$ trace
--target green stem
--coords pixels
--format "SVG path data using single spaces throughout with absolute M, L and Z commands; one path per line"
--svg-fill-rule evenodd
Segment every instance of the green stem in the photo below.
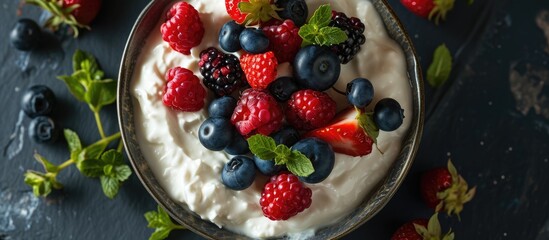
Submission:
M 72 159 L 70 159 L 66 161 L 58 166 L 58 172 L 59 172 L 65 168 L 75 163 L 76 162 Z
M 99 111 L 93 111 L 94 113 L 95 118 L 99 133 L 100 133 L 102 139 L 105 139 L 106 138 L 101 121 L 99 113 Z
M 122 138 L 119 142 L 117 149 L 118 152 L 122 153 L 123 145 L 123 143 Z
M 102 139 L 95 143 L 107 143 L 107 144 L 115 140 L 120 138 L 121 137 L 121 133 L 119 132 L 109 136 Z

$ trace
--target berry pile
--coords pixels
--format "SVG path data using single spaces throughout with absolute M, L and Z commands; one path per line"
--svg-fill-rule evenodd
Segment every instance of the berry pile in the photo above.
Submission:
M 308 7 L 304 0 L 244 0 L 225 0 L 227 12 L 232 20 L 224 24 L 218 34 L 219 49 L 211 45 L 201 50 L 198 62 L 203 84 L 215 97 L 208 106 L 209 117 L 201 124 L 197 136 L 204 147 L 212 151 L 224 151 L 233 157 L 225 165 L 221 173 L 221 180 L 227 188 L 237 191 L 244 190 L 253 184 L 257 171 L 266 176 L 271 176 L 271 181 L 265 185 L 261 196 L 260 205 L 265 216 L 272 220 L 286 220 L 310 207 L 313 195 L 307 185 L 321 182 L 328 178 L 335 164 L 335 152 L 356 156 L 369 155 L 380 131 L 393 131 L 401 126 L 404 116 L 399 104 L 391 98 L 378 101 L 373 112 L 363 111 L 373 101 L 374 91 L 372 83 L 365 78 L 358 78 L 348 83 L 346 94 L 349 103 L 338 103 L 347 105 L 352 108 L 337 114 L 337 104 L 327 92 L 340 79 L 341 65 L 351 61 L 365 42 L 364 25 L 358 18 L 348 17 L 343 13 L 332 11 L 330 5 L 324 5 L 315 11 L 316 19 L 307 21 Z M 176 51 L 186 54 L 201 44 L 204 31 L 199 13 L 189 4 L 183 2 L 174 5 L 161 28 L 163 38 Z M 167 85 L 163 96 L 164 104 L 174 109 L 193 112 L 202 109 L 207 95 L 197 76 L 187 69 L 176 67 L 166 74 Z M 312 26 L 338 36 L 317 36 L 318 41 L 310 41 L 310 36 L 304 37 L 302 31 L 307 32 Z M 284 63 L 291 64 L 293 71 L 289 76 L 279 76 L 278 67 Z M 254 156 L 246 155 L 251 151 Z
M 53 143 L 59 137 L 60 128 L 53 119 L 47 116 L 52 112 L 56 102 L 55 96 L 52 90 L 46 86 L 42 85 L 34 85 L 26 90 L 23 94 L 21 102 L 21 106 L 26 115 L 32 119 L 29 125 L 29 137 L 37 143 Z

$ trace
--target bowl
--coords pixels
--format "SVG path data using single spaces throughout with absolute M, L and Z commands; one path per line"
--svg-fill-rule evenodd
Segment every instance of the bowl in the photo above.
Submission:
M 147 5 L 138 18 L 131 32 L 124 51 L 119 74 L 117 110 L 122 137 L 127 154 L 136 174 L 152 197 L 162 206 L 175 221 L 202 236 L 211 239 L 248 239 L 248 237 L 237 234 L 225 229 L 220 228 L 208 221 L 202 220 L 199 216 L 170 198 L 158 182 L 144 157 L 137 140 L 134 119 L 133 103 L 130 88 L 132 78 L 141 49 L 147 37 L 151 31 L 159 31 L 155 27 L 164 11 L 173 0 L 153 0 Z M 400 186 L 411 166 L 417 150 L 422 133 L 424 116 L 424 107 L 423 84 L 419 63 L 410 39 L 406 32 L 386 0 L 370 0 L 382 19 L 389 35 L 399 44 L 405 53 L 409 83 L 412 90 L 412 100 L 413 112 L 412 121 L 408 133 L 404 138 L 402 148 L 396 160 L 384 179 L 380 182 L 375 190 L 352 212 L 338 223 L 322 228 L 316 231 L 315 239 L 329 239 L 338 238 L 354 230 L 377 214 L 388 202 Z

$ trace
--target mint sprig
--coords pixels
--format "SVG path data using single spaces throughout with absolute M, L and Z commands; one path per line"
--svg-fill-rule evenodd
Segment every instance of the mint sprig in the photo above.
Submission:
M 25 183 L 33 188 L 33 193 L 37 196 L 47 196 L 55 189 L 62 189 L 62 184 L 57 181 L 56 177 L 61 171 L 71 165 L 75 164 L 78 170 L 85 176 L 93 178 L 99 178 L 104 194 L 110 198 L 114 198 L 117 194 L 121 184 L 131 175 L 131 169 L 123 161 L 121 136 L 120 132 L 107 136 L 103 129 L 100 116 L 100 110 L 105 106 L 113 103 L 116 99 L 116 83 L 110 79 L 104 79 L 104 73 L 100 68 L 95 58 L 92 54 L 77 50 L 73 57 L 73 67 L 74 73 L 69 76 L 57 77 L 65 82 L 70 92 L 79 100 L 86 103 L 94 114 L 99 134 L 101 139 L 87 146 L 83 145 L 77 133 L 69 129 L 64 129 L 64 135 L 70 155 L 69 159 L 57 166 L 36 152 L 35 159 L 43 165 L 44 172 L 30 170 L 25 173 Z M 119 141 L 117 149 L 107 150 L 108 146 L 114 141 Z
M 438 87 L 445 83 L 449 79 L 452 68 L 452 57 L 450 52 L 446 45 L 442 44 L 435 50 L 432 62 L 428 69 L 427 74 L 427 79 L 429 83 L 432 87 Z
M 286 165 L 288 170 L 297 176 L 306 177 L 314 172 L 314 168 L 310 160 L 305 155 L 298 151 L 292 150 L 285 145 L 281 144 L 277 145 L 273 138 L 259 134 L 255 134 L 247 139 L 249 146 L 251 152 L 259 158 L 267 161 L 270 160 L 274 161 L 276 165 Z
M 152 211 L 145 213 L 145 217 L 148 223 L 148 227 L 156 230 L 149 236 L 149 240 L 161 240 L 167 238 L 172 230 L 181 229 L 185 229 L 184 227 L 173 223 L 171 219 L 168 214 L 159 205 L 156 212 Z
M 341 43 L 347 40 L 348 37 L 344 31 L 339 28 L 328 26 L 331 20 L 332 12 L 331 6 L 329 4 L 325 4 L 320 6 L 314 13 L 307 23 L 300 28 L 299 33 L 303 40 L 302 46 L 305 46 L 313 44 L 316 45 L 327 46 Z

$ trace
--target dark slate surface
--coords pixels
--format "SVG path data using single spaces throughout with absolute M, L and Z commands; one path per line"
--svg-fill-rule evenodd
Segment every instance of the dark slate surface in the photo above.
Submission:
M 449 82 L 438 89 L 426 88 L 427 118 L 423 140 L 417 159 L 403 186 L 386 207 L 374 219 L 346 237 L 346 239 L 388 239 L 398 226 L 410 219 L 429 216 L 431 212 L 421 201 L 418 194 L 418 180 L 421 172 L 436 166 L 442 166 L 450 156 L 469 183 L 478 186 L 478 194 L 461 215 L 461 222 L 451 218 L 441 217 L 444 228 L 453 227 L 458 239 L 549 239 L 548 185 L 549 153 L 549 1 L 505 1 L 492 0 L 478 1 L 472 6 L 468 6 L 462 1 L 457 1 L 455 10 L 448 15 L 448 21 L 438 26 L 414 16 L 403 8 L 397 0 L 389 0 L 408 30 L 421 58 L 422 67 L 426 69 L 431 60 L 434 48 L 444 42 L 455 55 L 454 71 Z M 42 21 L 45 16 L 34 7 L 24 7 L 18 17 L 19 0 L 7 0 L 0 3 L 0 57 L 0 74 L 2 81 L 0 100 L 3 113 L 0 119 L 0 142 L 2 149 L 0 160 L 0 239 L 146 239 L 153 230 L 147 228 L 143 213 L 155 209 L 156 205 L 135 176 L 126 183 L 115 200 L 109 200 L 103 195 L 98 181 L 82 177 L 74 167 L 64 171 L 59 176 L 66 188 L 45 199 L 36 199 L 22 180 L 25 169 L 40 169 L 32 157 L 33 151 L 38 151 L 54 162 L 59 163 L 69 158 L 63 140 L 53 145 L 37 145 L 28 140 L 26 131 L 29 120 L 20 114 L 19 101 L 23 89 L 36 84 L 44 84 L 53 88 L 59 100 L 52 116 L 64 127 L 73 129 L 80 133 L 84 144 L 99 138 L 93 117 L 85 105 L 75 101 L 62 84 L 55 76 L 71 72 L 70 56 L 76 48 L 92 52 L 97 56 L 108 77 L 116 78 L 124 44 L 135 19 L 148 1 L 142 0 L 103 1 L 104 5 L 90 32 L 84 31 L 80 39 L 49 37 L 49 48 L 26 54 L 12 49 L 8 43 L 8 32 L 20 16 Z M 21 152 L 11 159 L 4 153 L 6 147 L 19 122 L 23 129 Z M 107 134 L 117 131 L 116 113 L 114 107 L 103 110 L 103 119 Z M 189 231 L 181 231 L 171 235 L 170 239 L 202 239 Z

